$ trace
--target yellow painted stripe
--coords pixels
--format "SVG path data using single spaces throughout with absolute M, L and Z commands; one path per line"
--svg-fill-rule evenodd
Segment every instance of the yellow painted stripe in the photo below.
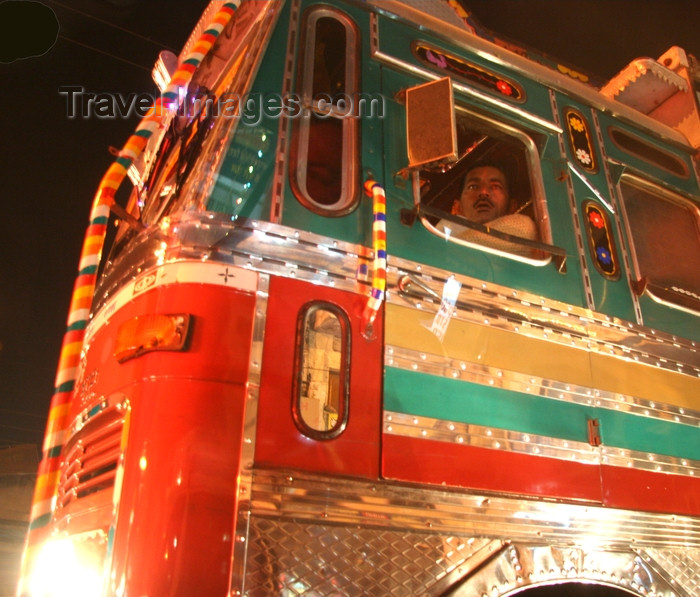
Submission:
M 468 362 L 543 378 L 626 395 L 685 408 L 700 410 L 700 378 L 578 348 L 571 347 L 488 326 L 452 319 L 442 342 L 429 330 L 434 314 L 389 303 L 386 308 L 386 344 Z
M 45 501 L 53 496 L 54 489 L 58 483 L 60 475 L 60 471 L 55 471 L 38 476 L 34 492 L 34 502 Z
M 66 417 L 70 411 L 71 406 L 70 403 L 65 403 L 54 406 L 50 410 L 48 420 L 52 425 L 54 421 Z

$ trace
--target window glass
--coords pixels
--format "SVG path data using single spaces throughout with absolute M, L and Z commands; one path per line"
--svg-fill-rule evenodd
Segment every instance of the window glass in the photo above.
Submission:
M 640 138 L 615 128 L 610 128 L 609 132 L 611 137 L 615 144 L 627 152 L 640 158 L 658 167 L 668 171 L 678 176 L 688 178 L 688 170 L 684 162 L 677 157 L 646 142 Z
M 305 434 L 318 439 L 325 439 L 334 437 L 341 433 L 346 426 L 348 411 L 349 331 L 348 321 L 343 311 L 333 305 L 321 303 L 314 303 L 304 308 L 299 316 L 297 346 L 297 381 L 295 393 L 295 418 L 298 426 Z
M 305 35 L 297 85 L 297 90 L 302 99 L 302 116 L 294 120 L 290 176 L 291 185 L 299 201 L 308 208 L 324 215 L 344 215 L 354 207 L 358 197 L 357 120 L 352 111 L 357 92 L 356 54 L 357 46 L 356 29 L 344 13 L 327 8 L 314 8 L 305 15 Z
M 143 210 L 142 217 L 143 222 L 148 225 L 158 222 L 161 218 L 169 213 L 179 196 L 183 185 L 190 174 L 201 149 L 203 142 L 212 126 L 214 115 L 213 105 L 214 97 L 207 89 L 198 89 L 194 92 L 189 92 L 184 104 L 172 119 L 156 157 L 155 162 L 145 186 L 149 194 L 149 199 Z
M 638 277 L 638 288 L 640 292 L 646 289 L 656 298 L 700 312 L 700 268 L 697 263 L 700 252 L 700 219 L 698 207 L 682 197 L 636 180 L 622 178 L 621 189 L 633 245 Z
M 313 69 L 313 96 L 317 98 L 323 94 L 327 94 L 336 99 L 339 94 L 345 93 L 346 49 L 347 44 L 346 33 L 346 27 L 337 19 L 330 17 L 322 17 L 316 20 L 314 44 Z
M 444 166 L 423 169 L 420 173 L 420 201 L 423 212 L 430 215 L 422 220 L 428 228 L 451 241 L 505 254 L 540 261 L 546 258 L 545 253 L 526 242 L 551 243 L 551 236 L 547 225 L 546 209 L 541 183 L 532 173 L 540 172 L 535 144 L 530 137 L 519 131 L 460 110 L 457 114 L 458 161 L 446 172 Z M 517 238 L 527 241 L 519 245 Z
M 309 131 L 305 184 L 307 194 L 318 203 L 324 206 L 332 206 L 338 204 L 342 196 L 342 150 L 343 136 L 342 121 L 335 119 L 321 119 L 312 115 L 308 123 Z

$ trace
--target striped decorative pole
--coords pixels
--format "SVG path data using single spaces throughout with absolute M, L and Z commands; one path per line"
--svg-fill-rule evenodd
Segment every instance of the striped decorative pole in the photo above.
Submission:
M 31 511 L 29 532 L 23 565 L 23 579 L 28 572 L 36 550 L 48 531 L 60 474 L 59 467 L 60 455 L 69 423 L 68 416 L 80 358 L 85 330 L 87 325 L 111 207 L 114 203 L 116 194 L 130 167 L 144 149 L 150 138 L 163 124 L 168 114 L 178 110 L 181 90 L 186 90 L 194 73 L 240 5 L 241 0 L 224 3 L 185 59 L 179 66 L 166 89 L 140 123 L 102 179 L 95 196 L 81 254 L 78 274 L 74 287 L 55 382 L 55 390 L 51 402 L 45 437 Z
M 372 334 L 372 326 L 384 299 L 386 284 L 387 253 L 386 248 L 386 198 L 384 188 L 374 181 L 370 180 L 364 183 L 365 192 L 373 198 L 373 223 L 372 236 L 374 257 L 373 262 L 373 272 L 371 292 L 364 310 L 362 321 L 365 336 L 369 338 Z

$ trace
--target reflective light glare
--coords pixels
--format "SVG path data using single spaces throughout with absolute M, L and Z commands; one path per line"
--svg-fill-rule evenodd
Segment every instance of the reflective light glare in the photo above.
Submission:
M 68 538 L 50 540 L 42 547 L 36 559 L 28 584 L 30 597 L 95 597 L 102 593 L 101 558 L 96 552 L 101 551 L 91 542 L 86 542 L 83 549 Z

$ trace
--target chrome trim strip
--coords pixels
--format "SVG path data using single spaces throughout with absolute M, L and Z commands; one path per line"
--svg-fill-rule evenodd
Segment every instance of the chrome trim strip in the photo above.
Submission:
M 284 202 L 286 171 L 289 132 L 291 127 L 290 118 L 279 118 L 277 147 L 276 147 L 270 211 L 270 221 L 277 224 L 281 221 Z M 290 9 L 289 27 L 287 45 L 287 52 L 285 58 L 285 67 L 282 88 L 282 97 L 290 97 L 292 92 L 292 84 L 294 69 L 294 51 L 297 46 L 297 41 L 299 34 L 300 0 L 292 0 Z
M 131 250 L 114 263 L 101 285 L 99 306 L 87 332 L 87 339 L 116 308 L 118 302 L 128 300 L 138 288 L 145 287 L 148 276 L 164 275 L 171 268 L 188 268 L 198 281 L 227 284 L 232 271 L 248 270 L 249 277 L 256 272 L 297 278 L 362 294 L 369 294 L 371 266 L 371 251 L 365 247 L 274 224 L 240 219 L 232 222 L 229 216 L 206 214 L 202 216 L 189 215 L 167 221 L 138 240 Z M 432 312 L 437 312 L 445 282 L 452 277 L 461 282 L 461 289 L 452 318 L 522 334 L 538 339 L 637 362 L 694 377 L 700 377 L 700 348 L 696 342 L 540 296 L 389 256 L 387 271 L 387 302 Z M 115 297 L 111 296 L 110 289 L 116 289 Z
M 461 288 L 452 317 L 466 322 L 486 325 L 554 343 L 613 356 L 700 378 L 700 349 L 697 342 L 629 322 L 613 317 L 544 297 L 420 264 L 390 255 L 387 260 L 387 303 L 416 308 L 431 314 L 438 311 L 444 286 L 448 279 L 453 278 L 461 283 Z
M 554 438 L 483 426 L 389 411 L 384 411 L 384 434 L 436 441 L 453 444 L 492 449 L 527 455 L 554 458 L 599 466 L 601 458 L 598 450 L 589 444 L 582 442 L 561 440 Z
M 387 411 L 384 415 L 384 434 L 485 448 L 538 457 L 544 457 L 592 465 L 606 465 L 653 472 L 694 477 L 700 477 L 700 461 L 617 448 L 603 445 L 594 447 L 586 443 L 476 425 Z
M 269 293 L 269 276 L 262 274 L 258 278 L 258 286 L 256 294 L 255 317 L 250 350 L 250 357 L 247 383 L 246 381 L 247 401 L 245 408 L 243 434 L 243 443 L 241 451 L 241 464 L 239 469 L 237 493 L 237 518 L 234 530 L 233 547 L 233 559 L 231 565 L 231 587 L 240 586 L 245 578 L 249 544 L 246 540 L 249 533 L 250 509 L 253 474 L 261 373 L 266 316 Z
M 155 275 L 160 266 L 184 261 L 199 265 L 216 264 L 222 273 L 228 265 L 256 272 L 297 278 L 363 294 L 369 294 L 372 257 L 372 251 L 362 246 L 275 224 L 211 213 L 197 214 L 187 213 L 175 218 L 166 218 L 161 224 L 140 237 L 110 265 L 106 275 L 101 281 L 96 300 L 96 315 L 111 309 L 112 293 L 122 293 L 126 286 L 150 274 Z M 216 274 L 212 274 L 206 283 L 215 283 Z
M 471 362 L 460 361 L 440 355 L 426 353 L 388 345 L 385 349 L 385 366 L 424 373 L 484 385 L 497 387 L 520 393 L 536 395 L 549 399 L 595 407 L 694 426 L 700 425 L 700 410 L 692 410 L 632 396 L 530 375 L 525 373 L 505 370 Z
M 112 290 L 119 294 L 133 288 L 149 275 L 149 269 L 185 261 L 196 265 L 193 272 L 205 263 L 220 268 L 211 271 L 210 283 L 217 279 L 223 284 L 227 265 L 272 275 L 297 278 L 362 294 L 370 293 L 371 250 L 363 246 L 270 223 L 208 213 L 201 215 L 186 214 L 179 219 L 166 219 L 161 225 L 138 239 L 130 251 L 112 263 L 106 277 L 101 281 L 99 302 L 89 329 L 93 328 L 97 320 L 114 310 Z M 461 290 L 453 316 L 466 322 L 482 324 L 552 342 L 642 363 L 694 377 L 700 377 L 700 347 L 697 342 L 541 296 L 447 271 L 389 255 L 387 271 L 387 302 L 432 312 L 438 311 L 445 282 L 452 277 L 461 282 Z M 406 292 L 400 289 L 405 279 L 416 284 Z
M 515 541 L 569 545 L 584 544 L 592 548 L 616 550 L 630 547 L 664 549 L 700 549 L 700 519 L 686 516 L 606 508 L 589 503 L 567 503 L 545 500 L 532 500 L 493 494 L 451 491 L 429 486 L 420 487 L 384 481 L 374 482 L 316 475 L 298 471 L 280 471 L 256 469 L 253 473 L 251 516 L 270 517 L 316 523 L 333 523 L 375 528 L 411 530 L 439 533 L 450 533 Z

